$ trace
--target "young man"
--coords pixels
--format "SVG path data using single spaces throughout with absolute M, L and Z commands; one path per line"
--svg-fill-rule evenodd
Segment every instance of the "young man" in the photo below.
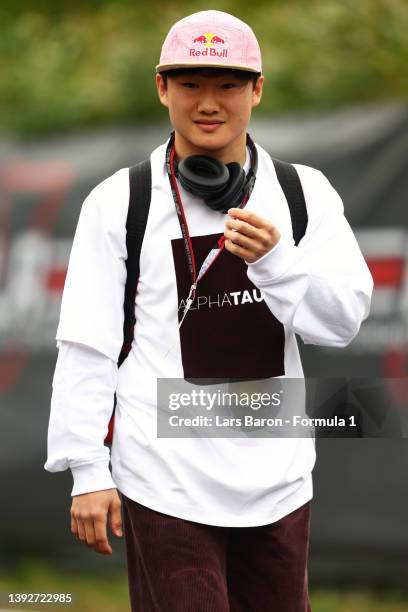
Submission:
M 173 25 L 163 45 L 155 81 L 161 103 L 168 108 L 174 134 L 151 154 L 152 178 L 151 204 L 140 258 L 140 271 L 135 306 L 135 337 L 130 354 L 119 370 L 117 362 L 123 339 L 123 294 L 126 275 L 126 222 L 129 194 L 128 168 L 121 169 L 95 187 L 83 204 L 72 248 L 56 338 L 59 349 L 53 384 L 46 469 L 53 472 L 71 468 L 74 480 L 71 513 L 71 533 L 99 553 L 112 554 L 107 535 L 107 515 L 114 534 L 122 536 L 122 515 L 125 534 L 132 611 L 149 612 L 304 612 L 309 610 L 307 568 L 312 471 L 316 457 L 312 438 L 158 438 L 156 428 L 157 378 L 261 380 L 277 377 L 303 378 L 295 332 L 307 343 L 343 347 L 351 342 L 369 311 L 373 281 L 343 211 L 341 199 L 324 175 L 314 168 L 296 164 L 306 201 L 309 224 L 298 246 L 294 245 L 290 212 L 270 156 L 246 134 L 252 110 L 260 102 L 264 83 L 259 45 L 250 27 L 229 14 L 213 10 L 192 14 Z M 230 164 L 222 194 L 210 193 L 199 155 L 218 161 L 213 179 Z M 108 448 L 104 445 L 115 389 L 117 397 L 110 473 Z

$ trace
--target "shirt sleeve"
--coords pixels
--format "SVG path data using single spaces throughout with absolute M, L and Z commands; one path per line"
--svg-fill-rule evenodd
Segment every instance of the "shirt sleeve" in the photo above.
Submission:
M 117 363 L 96 350 L 81 344 L 70 342 L 58 342 L 59 350 L 52 385 L 52 392 L 47 445 L 47 460 L 43 467 L 50 472 L 64 471 L 70 467 L 74 481 L 71 496 L 116 487 L 109 468 L 110 450 L 104 443 L 113 409 L 114 393 L 116 388 L 118 371 Z
M 56 339 L 82 343 L 99 351 L 116 362 L 123 342 L 123 331 L 124 313 L 123 308 L 126 277 L 126 221 L 129 197 L 129 184 L 128 169 L 121 169 L 95 187 L 83 202 L 71 249 L 62 298 L 59 324 L 57 330 Z
M 113 407 L 117 373 L 117 361 L 123 341 L 124 301 L 124 290 L 126 279 L 126 221 L 129 197 L 129 177 L 127 168 L 123 168 L 97 185 L 85 199 L 82 205 L 71 249 L 62 298 L 60 317 L 56 338 L 59 349 L 53 382 L 48 435 L 48 458 L 43 468 L 51 472 L 63 471 L 68 468 L 73 472 L 74 484 L 71 496 L 115 487 L 109 468 L 110 450 L 104 443 Z
M 341 198 L 328 180 L 320 171 L 306 166 L 296 165 L 301 179 L 308 212 L 308 223 L 306 233 L 295 247 L 293 237 L 282 234 L 276 246 L 256 262 L 248 263 L 247 276 L 261 291 L 268 307 L 280 322 L 302 337 L 304 344 L 345 347 L 353 340 L 369 313 L 373 286 L 373 279 L 351 228 L 344 215 L 344 207 Z

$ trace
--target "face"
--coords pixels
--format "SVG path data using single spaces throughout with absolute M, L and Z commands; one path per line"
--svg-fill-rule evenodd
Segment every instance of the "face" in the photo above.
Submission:
M 189 155 L 198 154 L 209 155 L 217 158 L 225 164 L 235 160 L 244 165 L 246 154 L 246 133 L 252 110 L 260 102 L 264 77 L 260 76 L 254 89 L 252 82 L 242 82 L 232 74 L 218 76 L 192 75 L 180 75 L 168 78 L 167 89 L 160 74 L 156 74 L 156 83 L 161 103 L 169 109 L 170 120 L 175 131 L 175 146 L 177 156 L 181 159 Z

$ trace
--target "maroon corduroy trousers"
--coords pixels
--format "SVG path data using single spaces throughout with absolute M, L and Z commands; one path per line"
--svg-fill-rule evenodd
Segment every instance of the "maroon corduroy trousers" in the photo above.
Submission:
M 123 522 L 126 548 L 130 600 L 132 612 L 311 612 L 308 594 L 307 566 L 310 522 L 310 501 L 276 522 L 258 527 L 220 527 L 193 522 L 164 514 L 146 507 L 128 498 L 121 493 Z

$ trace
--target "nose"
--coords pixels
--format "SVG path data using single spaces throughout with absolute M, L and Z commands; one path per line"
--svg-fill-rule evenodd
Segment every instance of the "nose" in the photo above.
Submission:
M 218 113 L 220 109 L 220 106 L 213 91 L 208 88 L 202 88 L 200 93 L 199 100 L 197 107 L 197 111 L 200 113 L 208 114 L 210 115 Z

